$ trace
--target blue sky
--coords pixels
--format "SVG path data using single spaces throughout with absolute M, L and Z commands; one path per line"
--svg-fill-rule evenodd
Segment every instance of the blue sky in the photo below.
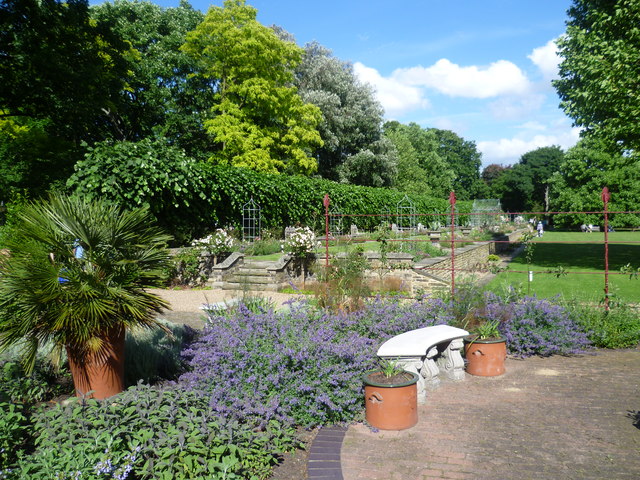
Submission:
M 483 164 L 513 164 L 526 152 L 542 146 L 559 145 L 566 150 L 577 142 L 578 131 L 558 107 L 559 100 L 550 82 L 557 74 L 557 58 L 553 41 L 565 31 L 566 12 L 571 0 L 408 0 L 395 2 L 378 0 L 248 0 L 258 11 L 258 20 L 265 25 L 278 25 L 294 35 L 299 46 L 314 40 L 333 51 L 336 57 L 352 63 L 360 79 L 374 86 L 378 99 L 385 109 L 385 118 L 406 123 L 415 122 L 422 126 L 450 129 L 467 140 L 475 141 L 483 156 Z M 205 12 L 210 5 L 221 6 L 223 1 L 192 0 L 191 5 Z M 177 6 L 179 0 L 155 0 L 161 6 Z

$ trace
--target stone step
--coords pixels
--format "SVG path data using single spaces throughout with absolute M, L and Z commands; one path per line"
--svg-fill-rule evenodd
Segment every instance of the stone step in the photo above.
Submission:
M 265 269 L 253 268 L 248 268 L 245 266 L 241 266 L 243 267 L 239 267 L 236 273 L 240 275 L 247 276 L 252 276 L 250 275 L 257 276 L 269 276 L 269 272 Z
M 225 282 L 221 285 L 223 290 L 236 290 L 259 291 L 278 291 L 280 285 L 274 284 L 250 284 L 229 282 Z
M 230 275 L 225 280 L 232 283 L 259 284 L 267 284 L 272 282 L 272 278 L 268 276 L 243 275 L 239 273 L 234 274 Z
M 248 260 L 250 261 L 245 261 L 241 268 L 256 269 L 262 269 L 266 270 L 266 269 L 274 266 L 276 262 L 270 261 L 254 261 Z

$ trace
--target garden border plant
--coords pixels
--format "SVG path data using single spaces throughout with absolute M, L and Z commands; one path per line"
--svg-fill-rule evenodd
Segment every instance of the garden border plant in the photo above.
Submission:
M 0 350 L 24 341 L 24 363 L 27 374 L 31 373 L 39 346 L 49 341 L 59 350 L 66 350 L 77 394 L 104 398 L 123 390 L 123 361 L 125 332 L 134 326 L 153 327 L 158 325 L 156 315 L 169 305 L 157 295 L 147 292 L 145 288 L 161 285 L 169 257 L 166 244 L 170 238 L 156 226 L 147 209 L 123 211 L 103 201 L 89 201 L 75 197 L 53 195 L 49 199 L 30 203 L 20 211 L 12 234 L 5 244 L 11 253 L 0 257 Z

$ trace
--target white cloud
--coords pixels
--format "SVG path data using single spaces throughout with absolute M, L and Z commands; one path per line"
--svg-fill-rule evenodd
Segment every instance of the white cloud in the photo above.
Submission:
M 543 124 L 537 121 L 529 121 L 523 124 L 519 125 L 518 125 L 514 128 L 516 128 L 524 130 L 528 130 L 543 131 L 547 129 L 547 127 Z
M 564 127 L 564 130 L 559 126 L 555 128 L 553 133 L 545 134 L 537 134 L 531 135 L 532 131 L 540 131 L 541 124 L 534 123 L 525 131 L 510 139 L 505 138 L 495 141 L 481 141 L 477 143 L 478 150 L 482 152 L 484 165 L 495 163 L 506 164 L 515 164 L 523 154 L 538 148 L 549 146 L 558 145 L 565 150 L 575 145 L 579 138 L 580 129 Z
M 453 63 L 447 59 L 440 59 L 432 66 L 427 68 L 420 66 L 404 69 L 398 69 L 393 72 L 392 78 L 403 84 L 427 87 L 433 88 L 441 93 L 454 97 L 475 98 L 481 99 L 506 95 L 524 95 L 532 88 L 530 82 L 520 68 L 511 62 L 504 60 L 497 61 L 484 68 L 473 66 L 463 67 Z
M 546 80 L 550 80 L 558 77 L 558 69 L 561 59 L 557 53 L 556 39 L 548 41 L 546 45 L 534 49 L 528 57 L 540 70 Z
M 376 97 L 383 107 L 387 118 L 392 118 L 398 116 L 411 110 L 429 108 L 429 102 L 424 96 L 422 89 L 409 85 L 403 83 L 393 78 L 385 78 L 374 68 L 367 67 L 360 62 L 356 62 L 353 66 L 355 73 L 361 82 L 370 84 L 376 91 Z
M 529 93 L 519 97 L 511 96 L 499 99 L 489 104 L 489 110 L 494 118 L 501 120 L 511 120 L 525 118 L 531 113 L 539 110 L 544 103 L 546 98 L 543 94 Z

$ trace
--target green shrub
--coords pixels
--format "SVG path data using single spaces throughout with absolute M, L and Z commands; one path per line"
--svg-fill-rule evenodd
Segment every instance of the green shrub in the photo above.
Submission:
M 128 478 L 162 480 L 177 480 L 199 478 L 223 478 L 231 480 L 266 478 L 280 453 L 294 446 L 293 432 L 273 421 L 261 429 L 249 419 L 242 423 L 232 422 L 212 413 L 206 396 L 177 389 L 162 390 L 140 385 L 106 401 L 100 402 L 90 400 L 83 404 L 74 398 L 67 406 L 59 405 L 39 413 L 35 419 L 35 428 L 39 433 L 34 452 L 19 462 L 15 471 L 15 480 L 50 480 L 54 478 Z
M 171 258 L 171 263 L 165 274 L 167 279 L 167 284 L 171 286 L 199 286 L 205 283 L 207 279 L 203 269 L 201 267 L 201 253 L 199 249 L 189 247 L 178 250 L 178 253 Z
M 88 149 L 84 159 L 75 164 L 75 173 L 67 180 L 67 188 L 74 193 L 89 200 L 98 198 L 128 209 L 147 206 L 162 228 L 171 232 L 178 244 L 183 244 L 211 229 L 210 192 L 203 177 L 201 164 L 188 156 L 179 148 L 168 144 L 164 139 L 146 139 L 136 142 L 122 141 L 114 142 L 106 141 L 97 143 Z
M 2 470 L 11 467 L 17 459 L 22 454 L 27 436 L 28 428 L 27 418 L 23 414 L 21 405 L 10 403 L 0 402 L 0 478 L 2 478 Z
M 37 403 L 45 401 L 60 395 L 69 393 L 73 390 L 71 376 L 67 369 L 55 367 L 43 352 L 49 349 L 49 346 L 42 349 L 37 355 L 34 371 L 30 376 L 26 374 L 22 365 L 19 360 L 21 346 L 17 346 L 4 352 L 0 357 L 0 402 L 8 402 L 23 405 L 27 410 Z M 60 360 L 60 364 L 64 360 L 64 356 Z
M 626 306 L 622 305 L 613 307 L 607 312 L 601 307 L 574 307 L 573 313 L 576 319 L 588 333 L 588 337 L 596 347 L 605 348 L 627 348 L 637 346 L 640 342 L 640 315 L 638 311 Z

